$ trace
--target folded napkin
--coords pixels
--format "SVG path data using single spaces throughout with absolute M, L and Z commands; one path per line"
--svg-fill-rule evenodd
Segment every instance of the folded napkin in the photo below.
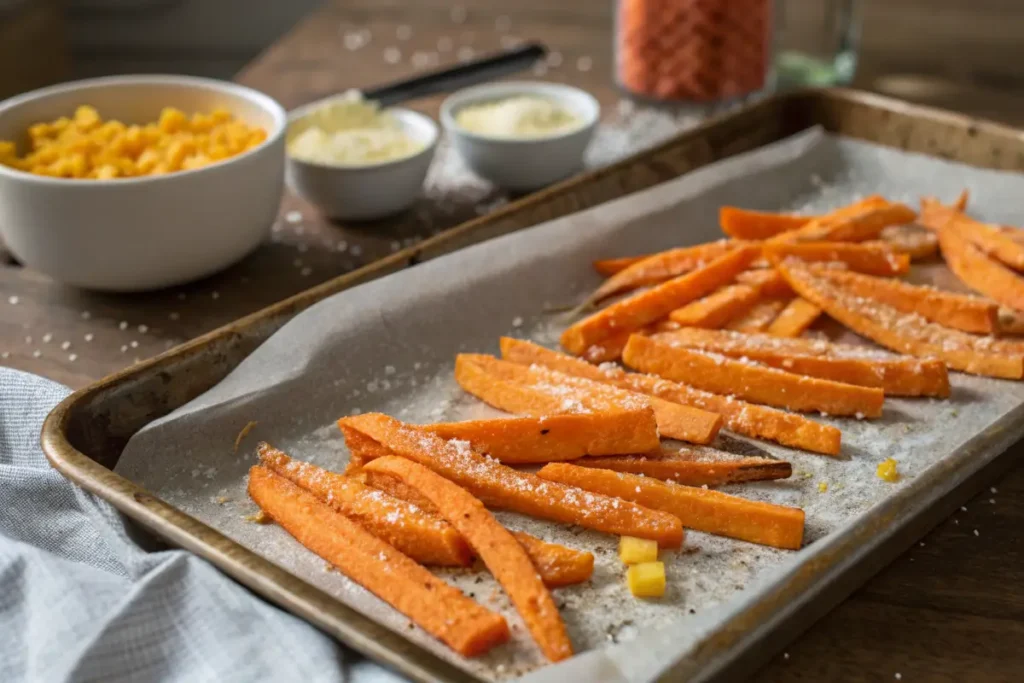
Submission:
M 0 681 L 7 683 L 65 681 L 129 682 L 346 681 L 353 683 L 399 683 L 404 680 L 338 646 L 333 640 L 301 620 L 259 599 L 199 558 L 185 551 L 161 549 L 109 505 L 74 486 L 49 466 L 38 444 L 44 416 L 70 392 L 59 384 L 22 372 L 0 367 Z

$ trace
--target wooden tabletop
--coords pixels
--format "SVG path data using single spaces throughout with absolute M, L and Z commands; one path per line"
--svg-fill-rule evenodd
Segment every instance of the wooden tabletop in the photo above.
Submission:
M 99 295 L 63 287 L 5 257 L 0 268 L 0 362 L 77 387 L 434 233 L 482 213 L 506 199 L 484 183 L 460 178 L 435 178 L 424 199 L 412 211 L 396 219 L 363 226 L 344 226 L 322 221 L 311 208 L 287 196 L 270 242 L 242 263 L 201 283 L 156 293 L 132 295 Z M 1018 468 L 987 489 L 777 656 L 757 676 L 757 680 L 842 681 L 1018 681 L 1024 662 L 1019 643 L 1024 635 L 1024 533 L 1024 468 Z M 611 2 L 521 0 L 517 2 L 418 0 L 349 0 L 309 16 L 244 70 L 238 80 L 267 92 L 289 108 L 346 89 L 381 84 L 426 69 L 515 45 L 524 39 L 542 40 L 551 48 L 550 57 L 532 76 L 586 87 L 598 97 L 611 119 L 633 110 L 612 84 Z M 943 105 L 1011 120 L 1020 115 L 1007 94 L 927 80 L 928 88 L 886 72 L 888 53 L 868 39 L 862 72 L 863 85 L 901 90 L 899 94 L 925 100 L 934 95 Z M 877 3 L 871 3 L 867 18 L 867 36 L 900 30 L 912 16 L 877 16 Z M 412 106 L 436 115 L 439 97 Z

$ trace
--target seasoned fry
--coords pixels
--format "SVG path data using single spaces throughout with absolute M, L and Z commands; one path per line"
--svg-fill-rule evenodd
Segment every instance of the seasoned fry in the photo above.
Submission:
M 1024 278 L 997 261 L 989 257 L 973 243 L 962 235 L 955 226 L 947 223 L 938 232 L 940 247 L 943 256 L 950 270 L 967 286 L 1010 308 L 1024 309 Z
M 359 470 L 363 464 L 373 459 L 393 454 L 390 450 L 373 440 L 368 438 L 364 435 L 343 425 L 339 425 L 347 446 L 350 452 L 350 460 L 345 474 L 349 474 Z
M 368 463 L 365 468 L 398 478 L 431 500 L 446 520 L 465 538 L 506 592 L 536 643 L 550 661 L 560 661 L 572 656 L 572 647 L 563 622 L 548 589 L 544 585 L 524 549 L 511 533 L 500 524 L 478 499 L 459 486 L 418 463 L 399 457 L 390 456 Z
M 652 409 L 646 407 L 612 414 L 601 412 L 495 419 L 425 425 L 421 428 L 448 440 L 455 439 L 468 441 L 475 450 L 489 455 L 504 463 L 517 464 L 572 460 L 587 456 L 608 455 L 649 451 L 659 447 L 660 440 Z
M 630 291 L 647 285 L 658 284 L 706 265 L 737 246 L 737 243 L 727 240 L 720 240 L 715 242 L 688 247 L 677 248 L 651 255 L 629 266 L 611 277 L 596 290 L 587 300 L 591 303 L 595 303 L 617 294 Z
M 287 454 L 265 443 L 260 443 L 257 450 L 261 465 L 308 491 L 334 510 L 359 523 L 373 534 L 420 563 L 439 566 L 469 566 L 472 562 L 472 555 L 469 547 L 453 528 L 436 517 L 407 502 L 382 493 L 352 478 L 325 470 L 308 463 L 291 459 Z
M 914 221 L 917 216 L 913 210 L 902 204 L 891 204 L 879 197 L 870 197 L 857 203 L 821 217 L 796 230 L 778 235 L 769 241 L 776 242 L 860 242 L 877 239 L 884 228 L 894 225 L 902 225 Z
M 714 353 L 694 350 L 634 334 L 624 351 L 623 359 L 628 366 L 643 372 L 659 375 L 669 380 L 685 382 L 702 389 L 722 394 L 732 394 L 741 399 L 797 411 L 818 411 L 832 415 L 874 418 L 881 416 L 884 394 L 881 389 L 852 385 L 795 374 L 747 360 L 736 359 Z
M 599 343 L 589 346 L 580 356 L 592 363 L 612 362 L 620 358 L 622 350 L 627 342 L 632 332 L 626 331 L 621 333 L 609 336 Z
M 561 337 L 561 344 L 572 353 L 579 355 L 592 346 L 599 345 L 606 340 L 629 331 L 635 331 L 668 315 L 671 311 L 707 294 L 733 280 L 738 273 L 746 269 L 760 253 L 760 248 L 755 246 L 738 246 L 704 266 L 686 274 L 667 281 L 651 289 L 616 303 L 570 326 Z
M 788 258 L 797 258 L 804 261 L 819 262 L 841 262 L 852 270 L 863 273 L 888 276 L 905 274 L 909 270 L 910 262 L 909 256 L 898 253 L 882 242 L 855 243 L 831 242 L 812 242 L 808 243 L 781 243 L 765 244 L 764 254 L 774 265 Z
M 310 493 L 265 468 L 256 466 L 250 470 L 248 492 L 257 505 L 301 544 L 339 569 L 342 573 L 374 594 L 460 654 L 467 657 L 477 656 L 508 640 L 509 629 L 503 617 L 486 609 L 359 525 L 319 501 Z
M 382 414 L 369 413 L 340 419 L 338 424 L 344 424 L 385 445 L 397 455 L 418 462 L 468 490 L 490 507 L 505 509 L 540 518 L 619 535 L 630 535 L 657 540 L 662 547 L 679 547 L 683 537 L 679 521 L 671 516 L 603 496 L 587 496 L 574 487 L 554 486 L 532 474 L 515 470 L 478 454 L 463 444 L 447 441 Z
M 680 485 L 647 477 L 562 463 L 552 463 L 541 469 L 538 476 L 548 480 L 575 486 L 598 493 L 616 496 L 671 513 L 681 519 L 686 527 L 709 533 L 785 549 L 799 549 L 802 544 L 804 524 L 804 512 L 800 509 L 753 501 L 711 490 Z
M 938 255 L 938 241 L 935 233 L 919 225 L 909 224 L 900 226 L 890 226 L 883 229 L 880 234 L 880 239 L 899 253 L 906 254 L 912 262 L 927 259 Z
M 722 425 L 722 417 L 714 413 L 611 387 L 586 379 L 562 374 L 543 367 L 526 367 L 484 355 L 460 354 L 456 360 L 456 380 L 463 389 L 496 408 L 510 412 L 541 416 L 554 413 L 597 411 L 604 413 L 615 413 L 624 407 L 634 409 L 650 405 L 652 410 L 661 436 L 702 444 L 711 443 Z M 525 397 L 540 393 L 545 407 L 538 409 L 538 403 Z
M 830 316 L 855 332 L 891 350 L 924 358 L 940 358 L 951 368 L 975 374 L 1020 380 L 1024 375 L 1024 355 L 998 352 L 991 345 L 996 341 L 986 337 L 974 337 L 963 332 L 924 321 L 920 316 L 903 313 L 885 304 L 856 297 L 804 267 L 788 263 L 780 267 L 788 282 L 800 295 L 818 305 Z
M 950 208 L 937 213 L 937 220 L 933 222 L 931 227 L 952 230 L 968 241 L 991 258 L 1016 271 L 1024 271 L 1024 245 L 999 226 L 987 224 L 977 221 L 954 209 Z
M 599 368 L 565 354 L 525 341 L 505 337 L 501 339 L 502 356 L 507 360 L 526 365 L 541 365 L 566 374 L 585 378 L 678 403 L 713 411 L 722 415 L 726 426 L 737 433 L 823 454 L 836 455 L 840 452 L 841 435 L 839 430 L 832 426 L 819 424 L 801 416 L 738 400 L 733 397 L 715 394 L 653 376 L 627 372 L 612 364 L 603 365 Z
M 795 230 L 818 218 L 814 216 L 804 216 L 748 210 L 730 206 L 722 206 L 719 211 L 719 221 L 722 232 L 736 239 L 755 240 L 764 240 L 782 233 Z
M 670 313 L 668 319 L 685 327 L 695 327 L 716 328 L 720 327 L 754 304 L 761 297 L 758 289 L 746 285 L 739 284 L 724 287 L 708 295 Z
M 783 298 L 788 299 L 794 296 L 792 289 L 778 271 L 773 268 L 763 268 L 744 271 L 736 277 L 737 282 L 758 288 L 763 296 L 770 298 Z
M 843 288 L 853 295 L 878 301 L 905 313 L 916 313 L 929 320 L 954 329 L 981 334 L 990 334 L 998 332 L 998 305 L 993 301 L 974 296 L 946 292 L 932 287 L 914 285 L 890 278 L 881 278 L 827 268 L 811 267 L 811 271 Z
M 511 533 L 523 547 L 529 556 L 545 586 L 555 588 L 582 583 L 589 580 L 593 574 L 594 562 L 594 554 L 553 543 L 548 543 L 526 533 L 515 531 Z
M 791 372 L 851 384 L 881 388 L 888 395 L 949 397 L 950 387 L 947 370 L 943 361 L 896 355 L 866 347 L 836 344 L 821 340 L 783 339 L 765 335 L 748 335 L 725 331 L 695 330 L 680 330 L 654 335 L 653 339 L 696 349 L 710 351 L 736 358 L 746 358 Z
M 768 298 L 760 301 L 744 314 L 725 325 L 727 329 L 748 333 L 765 331 L 788 304 L 791 299 L 775 298 Z
M 651 254 L 637 256 L 616 258 L 594 261 L 592 265 L 597 273 L 605 277 L 609 277 L 623 270 L 631 265 L 649 257 Z
M 736 457 L 730 454 L 703 447 L 675 449 L 664 448 L 657 452 L 639 455 L 612 456 L 586 459 L 573 463 L 582 466 L 636 474 L 693 486 L 713 486 L 751 481 L 772 480 L 789 478 L 792 473 L 792 465 L 786 461 L 763 458 Z
M 770 335 L 782 337 L 798 337 L 813 324 L 822 313 L 821 309 L 804 299 L 797 297 L 790 301 L 767 328 L 766 332 Z

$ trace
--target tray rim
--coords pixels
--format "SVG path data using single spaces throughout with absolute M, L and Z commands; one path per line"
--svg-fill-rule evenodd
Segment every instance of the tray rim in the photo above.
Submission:
M 559 196 L 565 196 L 665 150 L 699 140 L 725 122 L 757 109 L 809 100 L 816 104 L 831 101 L 864 105 L 894 113 L 909 113 L 915 117 L 1024 140 L 1024 130 L 998 123 L 854 89 L 832 88 L 794 91 L 771 96 L 759 102 L 712 117 L 654 147 L 632 155 L 609 166 L 580 175 L 510 203 L 492 213 L 452 227 L 424 241 L 315 286 L 235 320 L 150 359 L 107 376 L 69 395 L 46 417 L 41 432 L 41 446 L 50 464 L 67 479 L 114 505 L 121 512 L 172 543 L 210 561 L 222 571 L 271 602 L 316 625 L 347 646 L 418 681 L 482 681 L 387 628 L 164 501 L 100 463 L 71 444 L 68 429 L 74 411 L 85 409 L 91 401 L 140 377 L 164 372 L 178 359 L 198 355 L 216 342 L 222 342 L 265 323 L 290 318 L 306 307 L 333 294 L 421 262 L 423 254 Z M 830 608 L 845 598 L 861 580 L 830 603 Z M 885 499 L 886 510 L 901 495 Z M 990 461 L 969 470 L 967 476 L 973 475 Z M 705 663 L 716 669 L 722 667 L 712 660 Z M 679 661 L 672 663 L 672 671 L 678 670 Z M 658 680 L 668 680 L 670 670 Z M 742 636 L 734 632 L 734 642 Z

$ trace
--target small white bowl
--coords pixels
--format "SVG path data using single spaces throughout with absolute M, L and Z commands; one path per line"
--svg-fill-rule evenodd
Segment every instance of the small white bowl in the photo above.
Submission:
M 600 116 L 600 107 L 596 99 L 584 90 L 565 85 L 542 82 L 518 81 L 479 85 L 459 91 L 448 97 L 441 105 L 441 122 L 455 147 L 473 171 L 482 177 L 506 189 L 517 192 L 533 191 L 568 177 L 583 169 L 584 153 L 592 137 Z M 579 127 L 549 136 L 523 139 L 491 137 L 471 132 L 461 127 L 455 119 L 462 107 L 524 95 L 545 97 L 570 110 L 583 120 Z
M 390 161 L 361 165 L 328 165 L 301 160 L 288 155 L 286 167 L 286 183 L 292 191 L 314 205 L 327 217 L 338 220 L 353 221 L 373 220 L 398 213 L 412 206 L 420 195 L 436 146 L 439 135 L 438 126 L 428 116 L 403 108 L 389 108 L 385 110 L 396 119 L 406 135 L 424 145 L 423 149 L 410 156 Z M 327 98 L 299 108 L 289 114 L 290 125 L 338 98 Z
M 187 282 L 217 272 L 253 251 L 268 234 L 278 211 L 283 188 L 285 112 L 272 98 L 249 88 L 217 80 L 185 76 L 135 75 L 83 80 L 32 91 L 0 103 L 0 138 L 24 144 L 28 125 L 71 115 L 78 105 L 93 105 L 103 118 L 138 124 L 156 121 L 163 107 L 176 107 L 188 113 L 224 108 L 248 124 L 263 127 L 269 136 L 261 145 L 211 166 L 156 176 L 108 180 L 54 178 L 27 173 L 0 165 L 0 235 L 12 253 L 26 265 L 63 282 L 88 289 L 111 291 L 150 290 Z

